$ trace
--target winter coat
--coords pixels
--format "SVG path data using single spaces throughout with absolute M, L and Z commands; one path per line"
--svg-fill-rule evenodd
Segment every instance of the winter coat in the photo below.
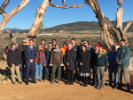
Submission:
M 129 66 L 130 64 L 130 50 L 126 45 L 123 47 L 119 47 L 117 51 L 116 58 L 116 60 L 120 61 L 119 62 L 120 64 L 121 62 L 123 66 Z
M 14 53 L 13 52 L 11 49 L 10 50 L 8 50 L 8 52 L 7 52 L 7 63 L 9 67 L 12 67 L 12 57 L 15 57 L 14 61 L 15 60 L 15 66 L 19 66 L 19 64 L 21 64 L 22 62 L 21 62 L 20 53 L 19 50 L 17 49 L 14 50 Z M 14 54 L 14 55 L 13 54 Z
M 48 68 L 50 63 L 50 58 L 52 50 L 50 52 L 49 49 L 46 49 L 45 52 L 46 60 L 46 64 Z
M 44 64 L 42 65 L 46 64 L 46 60 L 44 51 L 40 50 L 40 64 Z M 37 51 L 36 64 L 38 64 L 39 51 Z
M 75 52 L 73 48 L 72 50 L 68 51 L 70 50 L 67 50 L 64 57 L 64 61 L 66 69 L 67 70 L 74 70 L 75 66 L 76 56 L 76 50 Z M 66 63 L 69 63 L 69 65 L 66 65 Z
M 84 65 L 80 65 L 80 71 L 83 72 L 90 72 L 90 63 L 91 55 L 90 51 L 87 50 L 86 52 L 81 52 L 80 55 L 79 60 L 79 64 L 80 62 Z
M 19 45 L 19 49 L 18 47 L 19 50 L 22 62 L 25 63 L 26 58 L 25 60 L 25 54 L 24 56 L 25 48 L 28 46 Z
M 61 64 L 59 65 L 64 66 L 63 61 L 63 54 L 61 50 L 59 49 L 58 51 L 54 50 L 52 51 L 50 59 L 50 65 L 48 66 L 52 66 L 54 64 Z

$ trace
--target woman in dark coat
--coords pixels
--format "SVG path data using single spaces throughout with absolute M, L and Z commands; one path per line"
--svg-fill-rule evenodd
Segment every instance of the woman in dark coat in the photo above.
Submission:
M 80 85 L 86 87 L 87 87 L 88 78 L 90 75 L 90 61 L 91 55 L 90 51 L 88 51 L 86 46 L 84 45 L 82 45 L 82 49 L 80 53 L 79 61 L 80 65 L 80 74 L 83 84 Z

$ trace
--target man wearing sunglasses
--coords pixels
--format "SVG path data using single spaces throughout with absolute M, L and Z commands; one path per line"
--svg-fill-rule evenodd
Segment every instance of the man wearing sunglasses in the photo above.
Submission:
M 25 39 L 24 41 L 23 39 L 22 44 L 19 45 L 19 49 L 21 57 L 22 65 L 21 63 L 20 70 L 22 80 L 26 79 L 25 78 L 25 59 L 26 61 L 24 53 L 26 46 L 27 48 L 27 43 Z

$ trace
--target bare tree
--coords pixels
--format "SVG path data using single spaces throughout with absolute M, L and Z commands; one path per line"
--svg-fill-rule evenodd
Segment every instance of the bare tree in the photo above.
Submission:
M 1 40 L 1 36 L 3 32 L 4 28 L 7 23 L 13 16 L 24 8 L 30 0 L 21 0 L 23 1 L 19 4 L 21 5 L 19 5 L 7 14 L 6 14 L 5 10 L 4 10 L 7 5 L 9 4 L 10 0 L 5 0 L 1 7 L 0 8 L 0 13 L 3 17 L 3 19 L 1 23 L 0 24 L 0 38 Z
M 40 23 L 41 23 L 47 9 L 49 5 L 54 6 L 52 7 L 64 8 L 62 9 L 75 8 L 83 6 L 81 5 L 73 5 L 69 6 L 71 5 L 56 5 L 51 3 L 51 0 L 44 0 L 42 4 L 41 3 L 40 7 L 37 7 L 36 17 L 32 26 L 29 32 L 27 37 L 27 41 L 32 38 L 36 38 L 38 31 Z M 62 0 L 62 3 L 64 4 L 65 2 L 65 0 Z
M 96 15 L 97 20 L 98 19 L 100 27 L 101 27 L 101 38 L 103 42 L 108 49 L 112 49 L 111 48 L 112 45 L 116 45 L 118 48 L 120 40 L 121 39 L 123 38 L 126 39 L 126 44 L 129 45 L 128 40 L 125 34 L 126 34 L 127 29 L 129 28 L 132 23 L 132 21 L 129 21 L 127 25 L 123 31 L 122 28 L 122 20 L 123 10 L 122 8 L 118 8 L 118 11 L 116 15 L 117 23 L 116 27 L 114 27 L 112 23 L 110 21 L 102 12 L 97 1 L 98 0 L 85 0 L 85 1 L 92 9 Z M 118 0 L 118 4 L 121 5 L 122 5 L 122 0 Z M 112 37 L 113 35 L 113 39 Z

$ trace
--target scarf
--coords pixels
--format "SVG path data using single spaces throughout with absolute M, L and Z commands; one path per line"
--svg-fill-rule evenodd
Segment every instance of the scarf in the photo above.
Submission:
M 58 52 L 60 49 L 54 49 L 54 51 Z
M 68 47 L 63 47 L 66 52 L 67 48 Z
M 12 49 L 11 47 L 11 51 L 14 52 L 15 49 Z

